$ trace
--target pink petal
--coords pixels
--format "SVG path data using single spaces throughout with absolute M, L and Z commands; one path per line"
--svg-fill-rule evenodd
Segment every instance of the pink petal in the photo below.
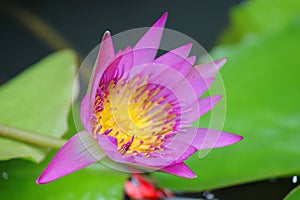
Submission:
M 227 146 L 231 145 L 240 141 L 244 138 L 241 136 L 217 130 L 208 129 L 204 128 L 186 128 L 187 130 L 186 132 L 182 131 L 177 133 L 174 138 L 170 138 L 170 143 L 176 144 L 178 143 L 179 144 L 183 142 L 188 143 L 193 146 L 198 150 L 209 149 Z
M 185 107 L 194 103 L 198 101 L 199 97 L 203 95 L 209 88 L 211 86 L 215 79 L 213 78 L 206 80 L 200 79 L 202 80 L 191 80 L 189 76 L 187 76 L 186 79 L 182 80 L 179 83 L 176 87 L 171 87 L 173 94 L 174 92 L 177 97 L 180 97 L 179 101 L 181 102 L 181 106 L 184 107 Z
M 119 153 L 117 148 L 118 142 L 114 137 L 103 135 L 98 135 L 98 142 L 101 147 L 105 152 L 110 159 L 116 162 L 121 163 L 133 164 L 143 166 L 154 168 L 162 168 L 162 167 L 170 165 L 172 163 L 174 163 L 174 159 L 177 158 L 174 155 L 164 156 L 154 158 L 150 157 L 146 157 L 142 155 L 138 156 L 128 155 L 123 155 Z
M 152 152 L 149 154 L 154 157 L 151 157 L 135 156 L 134 159 L 134 163 L 135 163 L 142 166 L 147 166 L 151 168 L 159 168 L 159 169 L 182 162 L 188 158 L 198 150 L 193 146 L 189 144 L 191 144 L 194 138 L 191 138 L 191 141 L 185 140 L 172 140 L 172 139 L 164 145 L 164 151 Z
M 195 66 L 195 69 L 200 73 L 202 77 L 206 78 L 210 78 L 215 76 L 216 74 L 222 67 L 227 61 L 227 58 L 221 58 L 223 59 L 216 60 L 212 62 L 206 63 L 199 65 Z
M 100 82 L 104 80 L 104 83 L 109 83 L 112 79 L 116 79 L 119 80 L 124 74 L 128 75 L 133 66 L 134 58 L 132 49 L 128 46 L 124 51 L 119 51 L 113 60 L 110 61 L 105 70 L 101 78 L 102 78 Z M 97 79 L 98 81 L 98 76 Z
M 190 124 L 198 119 L 209 111 L 221 100 L 222 96 L 220 95 L 216 96 L 211 96 L 203 98 L 199 98 L 198 101 L 195 102 L 190 105 L 184 106 L 183 109 L 182 117 L 182 121 L 190 125 Z
M 194 90 L 194 94 L 198 97 L 202 96 L 210 87 L 213 83 L 215 79 L 215 75 L 222 66 L 226 63 L 227 59 L 225 58 L 210 63 L 206 63 L 193 68 L 192 68 L 186 76 L 186 79 Z M 180 85 L 176 88 L 180 91 L 183 91 L 184 89 Z
M 221 100 L 222 96 L 223 95 L 218 95 L 216 96 L 211 96 L 203 98 L 200 98 L 198 102 L 198 103 L 200 107 L 200 116 L 199 116 L 194 120 L 196 120 L 200 117 L 207 113 L 209 111 Z
M 167 15 L 167 11 L 147 32 L 137 43 L 134 47 L 134 55 L 135 59 L 134 66 L 137 66 L 142 64 L 149 63 L 153 61 L 157 53 L 157 51 L 159 47 L 164 27 L 167 19 L 168 13 Z M 139 50 L 143 50 L 144 51 L 139 51 Z
M 106 79 L 107 83 L 108 82 L 115 77 L 115 76 L 117 72 L 117 70 L 123 58 L 123 54 L 121 52 L 120 56 L 116 56 L 112 62 L 110 63 L 109 64 L 106 68 L 104 73 L 103 74 L 103 75 Z M 100 82 L 101 78 L 99 81 Z
M 198 149 L 198 150 L 215 148 L 227 146 L 231 145 L 238 142 L 242 140 L 243 138 L 242 136 L 216 130 L 209 129 L 203 128 L 188 128 L 189 133 L 190 132 L 197 132 L 196 136 L 193 141 L 192 145 Z
M 165 150 L 167 156 L 175 158 L 174 162 L 172 164 L 178 163 L 182 162 L 187 159 L 196 152 L 197 152 L 198 148 L 197 150 L 193 145 L 188 144 L 193 142 L 185 141 L 172 140 L 171 143 L 173 145 L 166 145 L 166 147 L 164 147 L 169 149 Z M 174 152 L 174 148 L 169 150 L 170 146 L 176 147 Z M 177 151 L 176 149 L 177 147 Z
M 179 62 L 183 59 L 186 59 L 188 56 L 190 52 L 192 47 L 192 43 L 190 43 L 183 46 L 177 48 L 157 58 L 154 62 L 157 63 L 163 64 L 169 66 L 171 66 Z
M 187 61 L 192 65 L 194 65 L 197 59 L 197 57 L 196 56 L 192 56 L 188 58 Z
M 165 86 L 171 87 L 171 85 L 176 86 L 185 79 L 185 77 L 189 72 L 193 66 L 194 61 L 195 63 L 196 57 L 194 56 L 191 57 L 186 59 L 182 59 L 177 63 L 171 66 L 167 66 L 160 64 L 153 64 L 153 67 L 159 68 L 161 69 L 154 69 L 155 73 L 152 75 L 151 80 L 153 79 Z M 166 78 L 166 74 L 167 75 L 173 78 Z M 161 70 L 164 69 L 166 70 Z
M 128 73 L 130 73 L 131 68 L 132 69 L 134 61 L 134 55 L 131 47 L 129 45 L 124 51 L 122 58 L 122 60 L 120 62 L 118 68 L 120 76 L 121 75 Z
M 37 184 L 44 184 L 55 180 L 61 177 L 76 171 L 87 166 L 97 162 L 106 156 L 105 152 L 100 148 L 96 140 L 93 139 L 86 131 L 82 131 L 73 136 L 60 150 L 56 155 L 42 174 L 37 180 Z
M 90 84 L 89 91 L 86 93 L 90 94 L 91 104 L 92 106 L 94 103 L 94 98 L 101 79 L 105 70 L 107 69 L 108 65 L 112 62 L 114 57 L 115 57 L 114 49 L 112 39 L 110 33 L 106 31 L 103 37 L 100 48 L 99 52 L 94 69 L 92 77 Z
M 123 155 L 118 152 L 118 142 L 116 138 L 111 136 L 103 135 L 98 135 L 97 141 L 98 143 L 105 152 L 108 157 L 112 160 L 119 163 L 133 163 L 134 161 L 134 156 L 132 155 Z
M 106 31 L 103 37 L 100 48 L 98 56 L 96 63 L 94 74 L 95 75 L 99 74 L 99 73 L 102 67 L 103 68 L 105 64 L 107 64 L 109 60 L 113 58 L 115 56 L 113 43 L 110 32 L 108 31 Z
M 194 63 L 196 59 L 196 56 L 191 56 L 193 57 L 190 57 L 179 62 L 171 66 L 171 68 L 179 72 L 184 76 L 186 76 L 193 66 Z
M 187 159 L 191 156 L 196 152 L 197 152 L 197 150 L 194 146 L 190 145 L 186 150 L 184 153 L 184 154 L 181 155 L 180 158 L 175 161 L 175 163 L 178 163 L 183 161 Z
M 188 71 L 181 71 L 175 70 L 171 67 L 156 63 L 153 63 L 152 66 L 146 67 L 145 74 L 151 74 L 150 79 L 149 77 L 149 82 L 167 87 L 170 90 L 178 97 L 178 101 L 184 106 L 190 105 L 198 100 L 198 98 L 204 94 L 209 88 L 212 84 L 214 82 L 215 78 L 204 79 L 194 68 L 189 66 L 185 67 L 185 69 L 190 69 L 186 76 L 183 75 Z M 192 62 L 194 57 L 191 57 Z M 165 77 L 172 77 L 172 79 Z M 186 61 L 190 61 L 189 59 Z
M 176 70 L 175 70 L 171 67 L 156 63 L 154 63 L 150 66 L 149 64 L 149 67 L 145 67 L 145 73 L 151 74 L 151 75 L 148 82 L 151 83 L 155 84 L 160 85 L 167 88 L 175 94 L 179 102 L 184 103 L 190 102 L 194 102 L 199 98 L 195 94 L 193 85 L 189 82 L 183 74 Z
M 185 163 L 181 162 L 182 163 L 179 163 L 169 166 L 163 168 L 160 170 L 174 175 L 180 176 L 186 178 L 196 178 L 197 176 Z
M 186 79 L 191 85 L 191 87 L 193 87 L 195 94 L 198 97 L 202 96 L 209 88 L 212 84 L 214 82 L 215 78 L 213 77 L 206 78 L 201 75 L 195 68 L 191 68 L 191 69 L 188 74 L 187 73 Z
M 92 133 L 92 127 L 90 122 L 91 116 L 90 102 L 90 98 L 88 94 L 83 98 L 83 99 L 81 103 L 80 112 L 81 119 L 82 123 L 86 130 L 90 133 Z
M 118 141 L 115 137 L 101 134 L 100 134 L 98 135 L 97 136 L 97 141 L 101 148 L 102 149 L 106 151 L 106 152 L 110 151 L 113 152 L 117 152 L 119 155 L 118 150 Z

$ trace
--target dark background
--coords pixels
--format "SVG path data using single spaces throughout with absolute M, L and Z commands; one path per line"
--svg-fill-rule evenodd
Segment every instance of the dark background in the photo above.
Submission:
M 228 25 L 229 21 L 229 12 L 232 7 L 240 3 L 242 0 L 175 0 L 169 1 L 163 0 L 141 1 L 143 0 L 104 1 L 88 0 L 60 1 L 56 0 L 46 1 L 0 1 L 0 23 L 1 27 L 0 38 L 0 53 L 1 57 L 0 62 L 0 85 L 30 66 L 45 56 L 56 50 L 69 47 L 74 49 L 82 56 L 87 55 L 99 42 L 105 30 L 109 30 L 114 34 L 130 29 L 140 27 L 151 26 L 164 12 L 169 11 L 169 19 L 166 27 L 186 34 L 198 42 L 208 51 L 217 43 L 219 37 Z M 249 199 L 281 199 L 294 186 L 289 179 L 280 179 L 278 180 L 266 181 L 219 190 L 213 192 L 220 200 Z M 199 197 L 203 194 L 192 194 Z
M 166 27 L 184 33 L 197 41 L 208 51 L 213 47 L 219 36 L 228 25 L 230 9 L 235 5 L 239 4 L 242 0 L 174 0 L 170 1 L 162 0 L 140 1 L 142 0 L 116 1 L 79 0 L 69 1 L 60 1 L 56 0 L 46 1 L 35 1 L 31 0 L 23 1 L 0 1 L 0 23 L 1 27 L 0 38 L 0 42 L 1 46 L 0 51 L 1 58 L 0 63 L 0 85 L 17 74 L 25 68 L 33 64 L 43 57 L 56 50 L 66 47 L 72 47 L 83 56 L 88 54 L 99 42 L 105 30 L 110 30 L 113 35 L 132 28 L 151 26 L 164 12 L 169 11 L 169 18 Z M 46 41 L 42 37 L 50 33 L 37 33 L 27 26 L 26 21 L 32 24 L 32 15 L 52 29 L 64 40 L 63 42 L 57 41 L 52 42 Z M 37 29 L 42 30 L 38 25 L 32 25 Z

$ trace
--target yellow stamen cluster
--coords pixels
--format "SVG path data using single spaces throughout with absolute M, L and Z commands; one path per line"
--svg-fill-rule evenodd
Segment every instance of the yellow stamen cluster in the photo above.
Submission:
M 177 115 L 172 112 L 174 105 L 168 102 L 161 103 L 164 99 L 164 97 L 154 99 L 156 96 L 162 89 L 161 87 L 150 87 L 147 83 L 147 79 L 141 80 L 137 77 L 129 81 L 121 80 L 116 83 L 115 81 L 111 81 L 107 86 L 108 87 L 101 86 L 102 96 L 98 95 L 96 96 L 95 107 L 95 115 L 96 121 L 94 124 L 94 135 L 96 138 L 98 134 L 104 134 L 115 137 L 118 142 L 118 151 L 122 154 L 136 154 L 143 153 L 146 157 L 151 152 L 159 151 L 163 150 L 163 143 L 164 145 L 166 135 L 173 132 L 176 124 L 176 120 Z

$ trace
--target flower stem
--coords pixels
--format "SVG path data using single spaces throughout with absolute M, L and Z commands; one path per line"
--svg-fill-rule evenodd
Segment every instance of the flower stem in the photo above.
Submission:
M 17 140 L 35 145 L 41 146 L 44 147 L 58 149 L 62 147 L 65 144 L 66 140 L 53 137 L 39 134 L 30 132 L 28 131 L 22 130 L 15 128 L 3 125 L 0 125 L 0 136 L 9 138 Z

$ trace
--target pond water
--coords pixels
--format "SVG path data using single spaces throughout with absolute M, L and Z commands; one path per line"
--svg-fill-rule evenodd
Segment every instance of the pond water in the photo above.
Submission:
M 177 195 L 184 197 L 189 197 L 197 199 L 226 200 L 281 200 L 295 187 L 299 184 L 297 175 L 293 177 L 273 179 L 257 182 L 240 185 L 212 191 L 209 191 L 209 194 L 213 194 L 213 198 L 207 198 L 207 192 L 199 193 L 181 193 Z

